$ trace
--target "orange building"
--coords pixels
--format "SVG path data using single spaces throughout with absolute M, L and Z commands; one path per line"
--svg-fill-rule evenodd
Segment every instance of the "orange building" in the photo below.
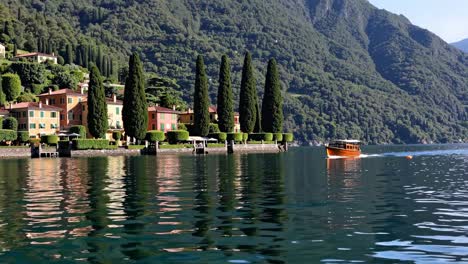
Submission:
M 162 107 L 158 106 L 153 106 L 148 108 L 148 130 L 158 130 L 166 132 L 173 130 L 177 130 L 178 124 L 178 116 L 179 112 L 172 109 Z
M 193 124 L 194 120 L 194 113 L 192 109 L 190 109 L 186 112 L 182 113 L 179 114 L 180 123 L 187 124 Z M 218 122 L 218 118 L 217 107 L 215 106 L 211 106 L 209 107 L 210 121 L 212 123 L 216 123 Z M 234 113 L 234 132 L 240 132 L 239 114 L 238 113 Z
M 61 108 L 60 117 L 60 129 L 63 130 L 69 129 L 71 126 L 80 125 L 82 124 L 83 115 L 82 114 L 82 107 L 80 104 L 83 100 L 87 98 L 87 94 L 84 93 L 82 89 L 80 92 L 69 89 L 62 89 L 56 91 L 48 90 L 50 92 L 42 94 L 38 96 L 41 102 L 46 105 L 55 106 Z
M 15 104 L 9 106 L 10 115 L 16 118 L 18 122 L 18 131 L 28 131 L 30 136 L 33 137 L 43 135 L 47 135 L 56 134 L 59 130 L 59 125 L 60 121 L 59 116 L 61 109 L 55 106 L 45 105 L 41 102 L 37 103 L 29 102 L 25 102 L 21 103 Z

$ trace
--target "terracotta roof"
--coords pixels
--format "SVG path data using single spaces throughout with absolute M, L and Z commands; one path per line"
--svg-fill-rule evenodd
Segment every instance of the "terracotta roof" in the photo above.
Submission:
M 31 53 L 23 54 L 15 56 L 15 58 L 27 57 L 40 56 L 52 57 L 57 58 L 57 56 L 43 53 L 35 52 Z
M 58 95 L 63 94 L 79 96 L 86 96 L 86 94 L 81 94 L 80 92 L 67 88 L 63 89 L 62 89 L 50 92 L 49 94 L 49 92 L 38 95 L 39 97 L 43 96 L 54 95 Z
M 158 106 L 150 106 L 152 107 L 148 107 L 148 111 L 150 112 L 154 112 L 171 113 L 176 113 L 178 114 L 179 112 L 172 109 L 167 108 Z
M 42 107 L 40 107 L 39 103 L 31 102 L 21 102 L 23 103 L 19 103 L 11 105 L 11 110 L 24 109 L 24 108 L 31 109 L 40 109 L 54 111 L 61 111 L 62 109 L 58 107 L 42 104 Z
M 212 113 L 217 113 L 217 107 L 215 106 L 210 106 L 209 108 L 209 112 Z

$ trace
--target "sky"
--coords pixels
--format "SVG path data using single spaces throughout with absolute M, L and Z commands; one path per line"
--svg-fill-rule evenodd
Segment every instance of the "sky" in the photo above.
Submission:
M 462 40 L 468 38 L 468 0 L 369 0 L 372 4 L 376 6 L 397 14 L 401 14 L 408 18 L 413 24 L 431 31 L 450 43 Z

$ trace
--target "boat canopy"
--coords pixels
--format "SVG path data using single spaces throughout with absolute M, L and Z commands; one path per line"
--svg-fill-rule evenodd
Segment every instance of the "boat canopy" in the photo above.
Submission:
M 354 144 L 359 144 L 362 142 L 359 140 L 334 140 L 331 142 L 338 143 Z

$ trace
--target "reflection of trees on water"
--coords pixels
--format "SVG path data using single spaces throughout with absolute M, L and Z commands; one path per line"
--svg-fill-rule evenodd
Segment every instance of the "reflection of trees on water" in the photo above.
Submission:
M 144 219 L 145 213 L 145 207 L 148 201 L 148 182 L 146 169 L 147 165 L 146 163 L 147 159 L 129 157 L 126 161 L 124 169 L 125 173 L 123 181 L 124 182 L 125 196 L 123 204 L 126 219 L 123 225 L 123 237 L 126 241 L 126 243 L 122 245 L 122 252 L 132 260 L 140 260 L 150 255 L 149 251 L 145 249 L 140 236 L 144 233 L 145 225 L 149 223 Z

